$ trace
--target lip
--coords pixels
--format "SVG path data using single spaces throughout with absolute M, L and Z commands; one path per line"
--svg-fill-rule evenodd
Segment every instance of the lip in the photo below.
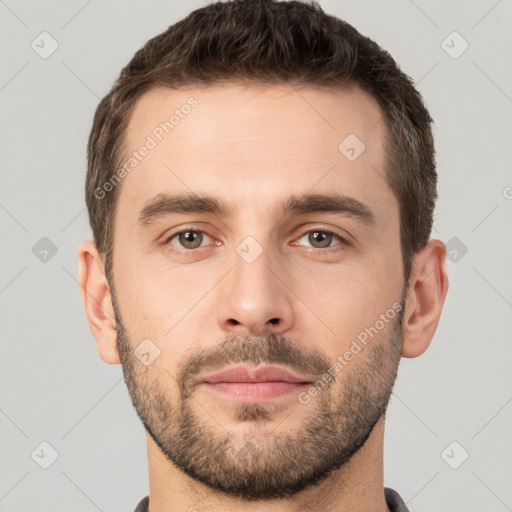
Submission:
M 273 366 L 267 366 L 252 368 L 245 366 L 234 366 L 203 377 L 198 383 L 202 388 L 229 398 L 239 401 L 253 403 L 266 402 L 282 396 L 300 392 L 307 386 L 310 386 L 312 381 L 307 378 L 296 374 L 284 368 Z
M 273 366 L 267 366 L 252 368 L 245 366 L 233 366 L 228 368 L 203 377 L 200 382 L 210 383 L 214 384 L 219 383 L 259 383 L 274 382 L 303 383 L 312 383 L 309 379 L 295 374 L 288 370 L 281 367 Z

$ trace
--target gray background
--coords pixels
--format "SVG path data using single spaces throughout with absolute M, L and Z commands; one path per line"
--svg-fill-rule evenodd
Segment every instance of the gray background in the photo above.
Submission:
M 72 0 L 68 1 L 0 0 L 1 74 L 0 78 L 1 152 L 0 218 L 2 234 L 0 289 L 1 335 L 0 380 L 0 511 L 131 511 L 149 489 L 144 434 L 125 388 L 120 366 L 110 366 L 100 361 L 78 295 L 76 246 L 90 235 L 84 199 L 85 146 L 95 107 L 134 52 L 147 40 L 204 2 Z M 435 121 L 440 195 L 432 237 L 447 242 L 451 260 L 447 263 L 450 287 L 439 327 L 429 350 L 421 358 L 403 360 L 388 415 L 385 443 L 385 484 L 398 490 L 412 511 L 512 511 L 512 385 L 511 363 L 512 293 L 512 142 L 511 0 L 452 1 L 324 1 L 320 4 L 387 48 L 423 94 Z M 44 59 L 31 46 L 48 52 L 52 43 L 42 32 L 46 30 L 59 45 L 53 54 Z M 52 449 L 40 443 L 48 442 L 59 456 L 46 470 L 39 466 L 52 462 Z

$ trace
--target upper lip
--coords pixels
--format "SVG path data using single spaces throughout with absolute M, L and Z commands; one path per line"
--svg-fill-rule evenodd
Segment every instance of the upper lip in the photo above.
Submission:
M 295 374 L 288 370 L 281 367 L 273 366 L 252 367 L 242 366 L 232 366 L 217 372 L 209 374 L 201 378 L 199 382 L 209 383 L 232 382 L 249 382 L 249 383 L 282 381 L 296 383 L 307 383 L 311 382 L 308 378 Z

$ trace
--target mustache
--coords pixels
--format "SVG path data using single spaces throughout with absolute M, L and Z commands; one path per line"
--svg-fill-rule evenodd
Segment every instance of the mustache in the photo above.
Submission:
M 188 396 L 197 380 L 197 375 L 201 372 L 218 370 L 228 365 L 241 363 L 281 365 L 301 373 L 311 374 L 320 378 L 330 369 L 330 363 L 323 354 L 316 350 L 305 350 L 300 344 L 277 333 L 270 333 L 263 335 L 236 335 L 227 337 L 214 346 L 202 350 L 198 353 L 193 355 L 178 367 L 178 375 L 177 380 L 182 396 Z

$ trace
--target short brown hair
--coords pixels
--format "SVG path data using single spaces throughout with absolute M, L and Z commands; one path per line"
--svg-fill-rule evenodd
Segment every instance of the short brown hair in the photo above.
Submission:
M 426 244 L 430 236 L 437 193 L 436 189 L 437 177 L 430 115 L 412 81 L 398 66 L 388 52 L 343 20 L 325 13 L 316 2 L 261 0 L 234 0 L 214 3 L 194 11 L 159 35 L 148 41 L 133 57 L 96 110 L 88 144 L 88 167 L 86 183 L 86 201 L 95 242 L 106 263 L 107 273 L 111 270 L 113 245 L 113 219 L 121 184 L 99 199 L 96 191 L 111 177 L 121 164 L 125 130 L 136 102 L 149 89 L 159 86 L 175 88 L 223 83 L 243 83 L 292 84 L 344 88 L 355 84 L 372 95 L 381 107 L 386 128 L 386 146 L 387 160 L 386 179 L 400 206 L 400 235 L 405 281 L 409 280 L 414 254 Z

